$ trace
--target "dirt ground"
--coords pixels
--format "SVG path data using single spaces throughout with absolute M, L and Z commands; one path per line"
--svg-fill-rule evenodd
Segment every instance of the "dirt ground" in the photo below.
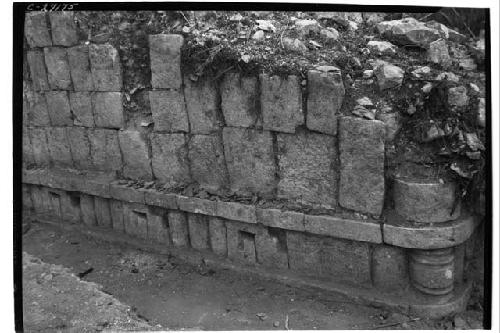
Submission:
M 457 316 L 440 320 L 425 320 L 351 303 L 341 296 L 331 297 L 269 281 L 242 275 L 231 271 L 192 266 L 175 259 L 103 242 L 74 231 L 63 231 L 54 226 L 33 222 L 23 237 L 23 251 L 29 254 L 23 258 L 23 293 L 25 330 L 32 332 L 54 331 L 60 329 L 75 331 L 98 331 L 112 329 L 153 330 L 271 330 L 304 329 L 312 330 L 351 329 L 455 329 L 481 328 L 481 311 L 474 296 L 466 312 Z

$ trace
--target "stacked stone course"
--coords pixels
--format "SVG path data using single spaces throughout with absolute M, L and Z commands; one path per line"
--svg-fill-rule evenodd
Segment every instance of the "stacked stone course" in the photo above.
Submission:
M 384 169 L 386 131 L 384 122 L 340 115 L 345 92 L 340 69 L 323 65 L 309 72 L 306 91 L 296 75 L 283 77 L 264 74 L 249 77 L 227 72 L 219 85 L 210 76 L 194 80 L 181 70 L 182 35 L 149 35 L 151 88 L 147 93 L 151 107 L 152 125 L 146 129 L 136 128 L 123 104 L 125 96 L 119 51 L 110 44 L 85 44 L 80 38 L 71 12 L 60 13 L 29 13 L 26 20 L 27 60 L 31 80 L 25 84 L 23 111 L 23 205 L 26 210 L 38 214 L 55 216 L 68 223 L 103 229 L 174 248 L 189 248 L 247 265 L 285 272 L 330 283 L 371 290 L 378 302 L 397 303 L 410 312 L 428 313 L 440 306 L 439 314 L 453 312 L 460 308 L 470 288 L 463 280 L 465 241 L 470 238 L 478 221 L 458 206 L 451 215 L 453 184 L 424 184 L 404 179 L 396 180 L 393 188 L 394 210 L 388 210 Z M 179 195 L 173 190 L 193 184 L 212 194 L 251 198 L 252 204 Z M 154 182 L 164 190 L 129 186 L 128 180 Z M 275 206 L 276 199 L 286 202 L 285 207 L 304 207 L 301 211 Z M 259 198 L 270 199 L 267 207 L 257 203 Z M 346 218 L 344 213 L 358 218 Z

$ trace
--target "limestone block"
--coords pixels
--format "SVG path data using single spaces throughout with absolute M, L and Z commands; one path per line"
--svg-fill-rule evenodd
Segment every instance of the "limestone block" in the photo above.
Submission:
M 187 184 L 190 180 L 188 159 L 187 158 L 187 145 L 183 134 L 166 134 L 154 133 L 151 135 L 152 157 L 152 168 L 155 178 L 170 186 L 175 186 Z
M 113 224 L 112 221 L 109 199 L 99 197 L 95 197 L 94 199 L 94 203 L 96 219 L 97 225 L 102 227 L 111 228 Z
M 59 47 L 51 47 L 49 48 L 44 48 L 45 63 L 47 67 L 48 76 L 47 76 L 49 85 L 51 89 L 56 90 L 71 90 L 71 81 L 70 70 L 67 55 L 66 49 Z
M 402 248 L 384 245 L 377 245 L 373 247 L 372 259 L 373 267 L 373 282 L 375 287 L 390 291 L 401 290 L 406 288 L 409 284 L 408 265 L 408 259 L 405 250 Z
M 118 131 L 107 129 L 89 129 L 88 136 L 90 144 L 92 161 L 95 168 L 102 171 L 108 171 L 121 170 L 122 166 L 122 160 L 118 137 Z
M 124 176 L 134 179 L 151 180 L 153 176 L 152 175 L 151 162 L 149 157 L 148 146 L 145 137 L 140 132 L 131 130 L 126 130 L 124 131 L 119 131 L 118 134 L 119 141 L 123 159 L 123 172 Z
M 32 126 L 50 126 L 50 120 L 45 94 L 41 93 L 33 92 L 30 91 L 26 93 L 28 112 L 28 123 Z
M 161 209 L 152 209 L 150 208 L 147 215 L 148 219 L 148 238 L 153 241 L 162 244 L 169 246 L 170 244 L 170 232 L 167 218 L 165 210 Z
M 385 188 L 384 181 L 384 154 L 385 126 L 383 122 L 374 120 L 366 120 L 350 117 L 342 117 L 339 128 L 340 167 L 339 204 L 345 208 L 376 215 L 380 215 L 382 211 L 384 200 L 384 192 Z
M 179 89 L 182 83 L 181 68 L 181 48 L 184 40 L 182 35 L 172 34 L 149 35 L 149 43 L 152 79 L 152 88 L 164 88 Z
M 110 209 L 112 221 L 112 228 L 120 232 L 124 232 L 125 231 L 124 222 L 124 212 L 123 205 L 122 201 L 111 199 L 110 200 Z
M 28 43 L 30 47 L 43 47 L 52 45 L 52 40 L 50 35 L 49 28 L 47 25 L 46 14 L 45 12 L 40 12 L 34 11 L 32 12 L 26 12 L 25 19 L 25 35 Z
M 189 234 L 188 230 L 186 214 L 184 212 L 172 210 L 168 212 L 168 219 L 172 242 L 176 247 L 185 247 L 189 246 Z
M 77 91 L 94 91 L 94 86 L 90 69 L 89 51 L 88 46 L 84 45 L 81 45 L 73 47 L 67 49 L 68 60 L 70 68 L 70 72 L 73 84 L 74 90 Z
M 247 264 L 253 264 L 257 263 L 255 238 L 259 227 L 256 225 L 231 221 L 226 223 L 227 237 L 227 245 L 228 257 L 236 261 L 243 262 Z
M 161 207 L 167 209 L 178 209 L 177 202 L 177 195 L 172 193 L 165 193 L 157 191 L 153 189 L 146 190 L 144 191 L 145 197 L 145 204 L 150 205 Z
M 137 188 L 124 185 L 114 182 L 110 183 L 110 196 L 115 199 L 128 202 L 145 204 L 145 194 L 142 188 Z
M 261 94 L 260 95 L 261 109 L 263 117 L 263 129 L 268 130 L 290 133 L 294 133 L 297 126 L 304 124 L 304 116 L 302 108 L 302 94 L 298 76 L 291 75 L 284 79 L 277 76 L 270 77 L 264 73 L 260 75 Z
M 66 127 L 67 136 L 69 143 L 72 157 L 75 167 L 79 169 L 89 170 L 93 167 L 90 149 L 90 144 L 87 133 L 87 129 L 79 127 Z
M 55 11 L 49 13 L 50 21 L 51 25 L 52 39 L 54 45 L 71 46 L 77 44 L 78 42 L 77 28 L 75 23 L 74 18 L 73 12 L 67 11 Z
M 221 91 L 221 107 L 224 117 L 226 125 L 234 127 L 254 127 L 259 119 L 259 106 L 258 81 L 256 77 L 240 77 L 240 74 L 236 73 L 229 73 L 225 75 L 220 87 Z
M 61 198 L 61 210 L 62 216 L 64 220 L 70 223 L 80 223 L 81 221 L 80 198 L 80 194 L 76 192 L 67 192 L 67 194 Z
M 46 214 L 50 211 L 51 207 L 51 203 L 49 199 L 47 188 L 40 186 L 32 186 L 31 191 L 34 209 L 37 214 Z
M 121 66 L 118 51 L 111 44 L 101 44 L 103 45 L 90 44 L 89 49 L 90 67 L 95 90 L 98 91 L 120 91 L 122 87 L 122 79 Z
M 45 63 L 44 55 L 42 51 L 34 50 L 36 51 L 27 51 L 27 59 L 30 71 L 31 78 L 33 85 L 33 89 L 36 91 L 45 91 L 50 90 Z
M 380 90 L 383 90 L 400 87 L 402 83 L 404 76 L 404 71 L 400 67 L 392 65 L 388 63 L 384 63 L 379 65 L 374 69 L 374 73 L 377 78 L 378 85 Z
M 345 92 L 340 70 L 329 71 L 311 70 L 308 73 L 307 117 L 306 122 L 308 129 L 332 135 L 336 135 L 337 131 L 337 115 L 341 107 L 344 98 Z
M 393 195 L 395 208 L 398 213 L 410 221 L 429 223 L 438 222 L 443 222 L 456 219 L 460 216 L 461 210 L 459 202 L 453 211 L 455 200 L 456 185 L 450 182 L 443 184 L 436 182 L 423 182 L 401 179 L 395 179 L 393 189 Z
M 330 136 L 320 134 L 305 132 L 300 132 L 293 135 L 289 134 L 277 134 L 278 152 L 279 177 L 278 188 L 278 197 L 307 204 L 319 205 L 330 208 L 336 207 L 337 202 L 337 193 L 338 189 L 337 180 L 338 165 L 337 158 L 337 152 L 335 138 Z
M 85 225 L 89 226 L 93 226 L 97 225 L 97 223 L 94 205 L 94 197 L 90 195 L 84 194 L 82 193 L 80 197 L 80 204 L 82 216 L 82 221 Z
M 69 142 L 66 133 L 66 129 L 62 127 L 51 127 L 47 129 L 47 140 L 50 156 L 52 161 L 56 166 L 69 167 L 73 166 L 71 152 Z
M 72 126 L 73 122 L 70 105 L 68 97 L 68 93 L 65 91 L 49 91 L 45 93 L 47 105 L 48 113 L 50 120 L 52 126 Z
M 183 94 L 176 90 L 169 90 L 167 91 L 150 91 L 149 96 L 155 131 L 163 131 L 171 133 L 178 132 L 189 132 L 189 125 Z
M 223 132 L 224 150 L 230 181 L 231 190 L 236 192 L 249 194 L 258 193 L 264 195 L 271 195 L 274 191 L 276 182 L 275 177 L 276 170 L 274 158 L 273 145 L 273 141 L 271 133 L 267 131 L 229 127 L 224 127 Z
M 306 234 L 301 232 L 287 231 L 287 245 L 289 260 L 289 266 L 291 270 L 312 276 L 320 276 L 321 260 L 320 259 L 322 238 L 312 235 Z
M 124 115 L 122 99 L 122 94 L 119 92 L 97 92 L 92 95 L 92 104 L 94 112 L 94 119 L 96 127 L 110 128 L 114 128 L 119 129 L 124 127 Z
M 191 81 L 188 77 L 183 80 L 185 85 L 184 92 L 187 112 L 190 125 L 190 130 L 192 134 L 209 134 L 218 130 L 223 124 L 222 116 L 219 107 L 219 98 L 215 83 L 208 78 L 204 79 L 200 79 L 196 82 Z
M 224 158 L 224 152 L 221 137 L 217 135 L 193 135 L 188 144 L 188 156 L 191 163 L 191 171 L 192 179 L 208 190 L 212 191 L 216 191 L 226 186 L 228 182 L 228 175 Z
M 258 263 L 267 267 L 283 269 L 288 269 L 288 259 L 287 248 L 286 231 L 281 229 L 260 227 L 255 239 L 255 243 Z
M 208 222 L 206 216 L 201 215 L 197 214 L 188 213 L 188 226 L 190 242 L 192 248 L 199 250 L 204 250 L 209 248 L 209 243 Z
M 217 215 L 217 202 L 215 201 L 193 197 L 189 197 L 180 195 L 177 195 L 177 205 L 180 210 L 187 212 L 206 215 L 213 216 Z
M 45 128 L 31 128 L 29 132 L 31 145 L 33 150 L 33 154 L 34 160 L 36 164 L 41 166 L 45 165 L 49 165 L 50 161 L 50 155 L 47 140 L 47 136 Z
M 125 233 L 129 235 L 144 239 L 148 238 L 148 228 L 147 210 L 146 206 L 139 204 L 123 204 L 124 212 L 124 225 Z
M 226 228 L 224 220 L 220 218 L 209 216 L 208 219 L 209 238 L 212 251 L 216 254 L 225 257 L 227 254 L 227 247 Z
M 284 229 L 291 230 L 301 231 L 305 231 L 305 227 L 304 223 L 305 219 L 305 215 L 302 213 L 290 211 L 282 211 L 278 209 L 262 209 L 258 208 L 256 211 L 257 219 L 258 223 L 271 227 Z
M 255 206 L 251 205 L 248 205 L 236 202 L 217 201 L 217 216 L 225 218 L 231 220 L 239 221 L 253 224 L 257 223 L 256 212 Z
M 382 243 L 382 231 L 381 233 L 380 223 L 346 219 L 331 216 L 315 215 L 305 215 L 305 231 L 310 233 L 330 236 L 340 238 L 373 243 Z
M 76 126 L 93 127 L 95 126 L 93 113 L 92 108 L 92 104 L 91 93 L 87 92 L 70 92 L 69 95 L 70 107 L 74 118 L 72 123 Z

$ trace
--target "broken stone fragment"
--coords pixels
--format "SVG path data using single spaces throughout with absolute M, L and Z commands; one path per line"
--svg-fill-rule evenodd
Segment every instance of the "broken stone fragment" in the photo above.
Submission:
M 479 100 L 477 112 L 477 116 L 476 120 L 478 125 L 484 128 L 486 125 L 486 115 L 485 102 L 485 98 L 479 98 Z
M 265 34 L 264 31 L 260 30 L 259 30 L 257 31 L 256 31 L 252 37 L 252 39 L 257 40 L 259 41 L 264 39 L 265 38 Z
M 423 75 L 429 74 L 431 72 L 431 68 L 427 66 L 420 66 L 411 72 L 414 77 L 419 78 Z
M 270 20 L 256 20 L 256 22 L 258 25 L 258 29 L 266 31 L 275 32 L 276 30 L 276 29 Z
M 298 39 L 296 38 L 294 39 L 286 37 L 284 38 L 283 39 L 283 46 L 286 50 L 300 53 L 304 53 L 308 51 L 308 49 L 304 43 Z
M 386 135 L 385 137 L 386 141 L 391 141 L 394 139 L 398 132 L 400 128 L 399 117 L 397 113 L 377 113 L 376 118 L 378 120 L 380 120 L 384 122 L 385 126 L 385 131 Z
M 374 72 L 377 78 L 380 90 L 384 90 L 401 86 L 403 79 L 404 75 L 404 71 L 400 67 L 388 64 L 384 64 L 375 68 Z
M 434 140 L 445 136 L 446 134 L 443 129 L 442 129 L 435 124 L 432 124 L 430 128 L 427 131 L 422 141 L 425 142 L 429 142 Z
M 436 76 L 435 80 L 445 80 L 449 81 L 456 82 L 458 83 L 460 80 L 458 76 L 451 72 L 443 72 Z
M 430 43 L 427 51 L 427 55 L 428 59 L 434 63 L 443 65 L 444 66 L 448 66 L 451 62 L 451 58 L 449 54 L 447 45 L 445 39 L 440 39 Z
M 483 150 L 485 150 L 485 148 L 483 144 L 479 138 L 478 137 L 476 133 L 466 133 L 465 136 L 466 142 L 469 148 L 474 151 Z
M 459 66 L 459 67 L 465 70 L 470 71 L 476 70 L 477 66 L 473 58 L 462 58 L 458 60 Z
M 375 115 L 374 111 L 366 109 L 366 108 L 360 105 L 356 105 L 351 113 L 359 117 L 365 118 L 370 120 L 374 120 L 375 119 Z
M 378 53 L 381 54 L 395 54 L 396 52 L 396 46 L 389 42 L 383 41 L 369 41 L 367 45 L 368 49 L 372 52 Z
M 312 32 L 319 32 L 320 28 L 319 24 L 316 20 L 312 19 L 305 19 L 301 20 L 296 20 L 295 23 L 295 27 L 298 31 L 300 35 L 304 36 L 308 35 Z
M 422 22 L 410 17 L 399 20 L 386 21 L 378 23 L 376 27 L 379 33 L 384 36 L 392 42 L 401 45 L 414 45 L 427 48 L 431 42 L 440 38 L 441 34 L 435 29 L 429 28 Z
M 339 32 L 335 29 L 330 27 L 328 28 L 322 29 L 320 32 L 320 36 L 327 40 L 328 41 L 334 41 L 338 40 L 339 36 Z
M 373 70 L 366 70 L 364 71 L 363 72 L 363 78 L 365 79 L 369 79 L 373 77 Z
M 453 106 L 465 106 L 468 104 L 469 98 L 467 94 L 467 89 L 463 86 L 457 86 L 459 87 L 450 88 L 448 91 L 448 103 Z

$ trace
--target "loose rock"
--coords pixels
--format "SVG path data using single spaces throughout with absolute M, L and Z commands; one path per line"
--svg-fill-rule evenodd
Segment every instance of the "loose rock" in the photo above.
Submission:
M 286 50 L 302 53 L 304 53 L 308 51 L 308 49 L 303 42 L 299 41 L 301 40 L 294 38 L 296 39 L 289 38 L 285 37 L 287 38 L 283 38 L 283 45 Z
M 402 83 L 404 75 L 404 71 L 400 67 L 388 64 L 384 64 L 377 67 L 374 72 L 377 78 L 380 90 L 384 90 L 392 88 L 399 87 Z
M 440 38 L 441 34 L 436 30 L 428 27 L 422 22 L 410 17 L 399 20 L 396 20 L 380 22 L 376 27 L 379 33 L 383 35 L 390 40 L 390 41 L 400 45 L 416 45 L 424 48 L 428 48 L 430 43 Z
M 383 41 L 369 41 L 367 45 L 367 47 L 371 50 L 369 51 L 375 52 L 381 54 L 395 54 L 396 52 L 396 46 L 389 42 Z
M 332 28 L 325 28 L 327 29 L 322 29 L 320 32 L 320 36 L 324 38 L 328 41 L 334 41 L 338 40 L 339 36 L 339 32 L 336 29 Z
M 447 45 L 444 39 L 439 39 L 429 44 L 429 48 L 427 52 L 427 55 L 428 59 L 434 63 L 443 65 L 444 66 L 448 66 L 451 62 L 451 58 L 449 54 Z
M 457 86 L 459 87 L 450 88 L 448 91 L 448 103 L 453 106 L 465 106 L 468 104 L 469 98 L 467 95 L 467 89 L 463 86 Z

